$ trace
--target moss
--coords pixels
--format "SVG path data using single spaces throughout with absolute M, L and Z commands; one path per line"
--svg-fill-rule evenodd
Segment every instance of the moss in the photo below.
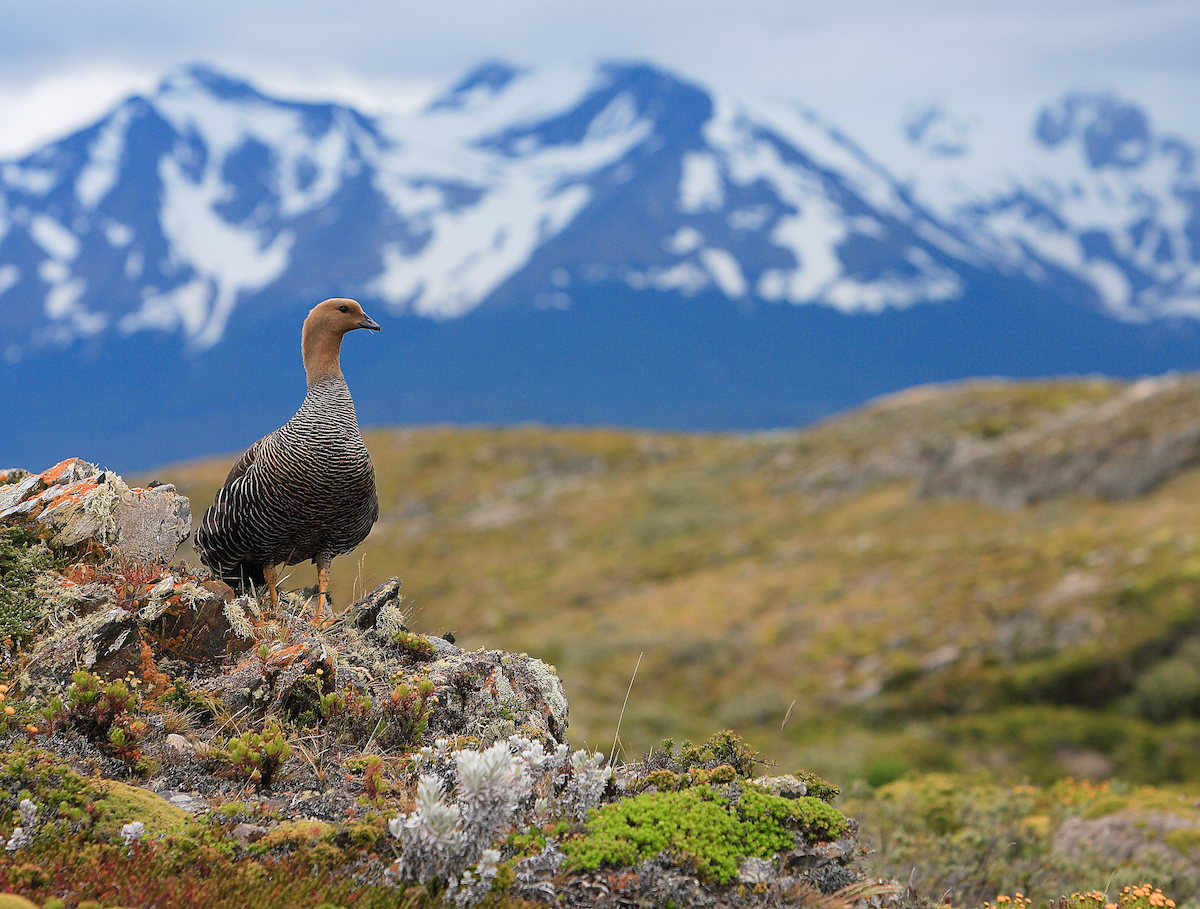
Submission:
M 1171 831 L 1163 836 L 1163 841 L 1172 848 L 1187 855 L 1200 846 L 1200 828 L 1191 827 Z
M 825 780 L 813 773 L 803 770 L 794 772 L 795 776 L 805 783 L 808 796 L 814 797 L 830 804 L 840 796 L 842 791 L 840 787 Z
M 258 854 L 264 853 L 279 847 L 296 848 L 296 847 L 313 845 L 322 840 L 333 836 L 335 829 L 332 825 L 325 822 L 313 820 L 293 820 L 279 825 L 256 843 L 250 846 L 250 852 Z
M 115 833 L 126 823 L 140 820 L 145 826 L 145 835 L 150 837 L 176 834 L 183 831 L 189 820 L 188 814 L 151 792 L 113 780 L 106 780 L 96 783 L 96 790 L 100 797 L 96 803 L 104 809 L 101 824 Z
M 1081 816 L 1086 819 L 1094 819 L 1114 814 L 1124 809 L 1128 806 L 1128 800 L 1121 798 L 1111 798 L 1095 802 L 1083 812 Z
M 846 822 L 842 814 L 814 797 L 789 800 L 747 789 L 736 804 L 706 787 L 695 787 L 676 792 L 645 793 L 598 809 L 584 836 L 568 840 L 562 845 L 574 868 L 593 869 L 601 866 L 630 867 L 665 850 L 680 860 L 694 862 L 699 874 L 726 884 L 736 877 L 738 864 L 749 856 L 767 857 L 793 847 L 797 831 L 811 842 L 833 839 L 845 832 Z
M 44 601 L 35 594 L 35 581 L 40 573 L 52 568 L 52 556 L 46 546 L 25 530 L 13 527 L 0 527 L 0 641 L 9 636 L 15 643 L 31 640 L 46 614 Z

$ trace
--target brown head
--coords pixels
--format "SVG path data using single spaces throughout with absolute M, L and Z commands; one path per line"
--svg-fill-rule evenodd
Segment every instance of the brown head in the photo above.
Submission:
M 309 386 L 326 375 L 341 375 L 339 360 L 340 346 L 343 335 L 356 329 L 380 330 L 380 326 L 365 313 L 357 301 L 341 298 L 327 299 L 313 308 L 305 319 L 302 334 L 302 352 Z

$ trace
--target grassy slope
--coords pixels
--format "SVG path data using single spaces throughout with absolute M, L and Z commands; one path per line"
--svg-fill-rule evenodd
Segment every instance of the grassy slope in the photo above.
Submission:
M 571 743 L 608 747 L 638 655 L 644 654 L 620 733 L 631 754 L 667 736 L 703 738 L 716 727 L 731 726 L 769 757 L 789 703 L 796 702 L 778 748 L 778 761 L 845 781 L 858 774 L 880 783 L 910 768 L 955 770 L 980 765 L 1047 778 L 1067 772 L 1118 773 L 1135 780 L 1200 779 L 1200 727 L 1186 715 L 1200 706 L 1200 681 L 1187 676 L 1186 640 L 1200 629 L 1200 471 L 1185 472 L 1144 498 L 1119 504 L 1066 498 L 1006 513 L 966 501 L 916 499 L 896 438 L 922 444 L 955 435 L 994 437 L 1082 400 L 1103 399 L 1118 390 L 1114 384 L 1085 382 L 1049 385 L 983 385 L 935 393 L 915 392 L 807 431 L 746 436 L 706 436 L 533 428 L 378 431 L 367 434 L 379 481 L 382 516 L 366 543 L 334 566 L 334 592 L 339 605 L 396 573 L 415 609 L 412 626 L 426 632 L 454 631 L 461 645 L 526 651 L 557 665 L 571 703 Z M 157 471 L 191 497 L 198 520 L 233 457 Z M 312 566 L 296 566 L 288 586 L 312 584 Z

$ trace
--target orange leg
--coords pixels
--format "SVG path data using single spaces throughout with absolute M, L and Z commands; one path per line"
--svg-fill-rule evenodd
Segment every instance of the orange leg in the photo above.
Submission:
M 331 564 L 331 560 L 323 559 L 317 561 L 318 592 L 316 612 L 311 623 L 320 626 L 324 607 L 328 597 L 328 590 Z
M 264 577 L 268 586 L 269 593 L 273 607 L 278 608 L 279 602 L 279 598 L 277 588 L 277 573 L 275 565 L 269 565 L 264 567 L 263 571 Z

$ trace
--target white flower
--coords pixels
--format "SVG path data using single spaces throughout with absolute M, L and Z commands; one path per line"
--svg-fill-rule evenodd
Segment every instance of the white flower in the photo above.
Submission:
M 144 823 L 139 821 L 134 821 L 123 826 L 121 833 L 124 838 L 124 846 L 130 846 L 141 839 L 144 833 Z

